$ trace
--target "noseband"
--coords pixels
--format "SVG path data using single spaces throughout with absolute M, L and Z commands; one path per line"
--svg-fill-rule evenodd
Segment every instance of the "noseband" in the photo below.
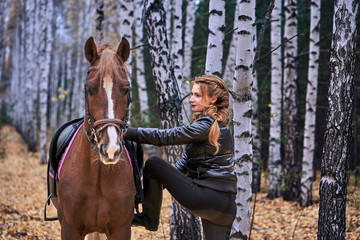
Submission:
M 86 108 L 87 116 L 87 120 L 89 124 L 90 129 L 90 133 L 83 127 L 84 132 L 88 140 L 92 145 L 92 149 L 99 150 L 99 145 L 101 138 L 100 140 L 99 134 L 105 129 L 110 126 L 113 126 L 120 133 L 121 143 L 123 146 L 123 134 L 125 130 L 129 115 L 129 107 L 131 100 L 130 90 L 129 92 L 128 90 L 127 97 L 127 108 L 124 120 L 118 119 L 117 118 L 111 119 L 105 119 L 95 120 L 95 118 L 91 115 L 89 101 L 88 96 L 88 92 L 86 88 L 86 82 L 84 85 L 85 94 Z M 91 66 L 93 67 L 89 67 L 88 73 L 94 69 L 100 68 L 97 66 Z

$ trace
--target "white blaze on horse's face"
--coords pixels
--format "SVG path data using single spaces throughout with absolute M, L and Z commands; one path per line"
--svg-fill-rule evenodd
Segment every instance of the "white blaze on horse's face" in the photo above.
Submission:
M 119 137 L 115 127 L 113 126 L 108 126 L 107 128 L 107 132 L 109 140 L 108 146 L 105 147 L 108 158 L 109 159 L 102 159 L 102 161 L 106 164 L 116 164 L 118 159 L 115 159 L 115 153 L 119 150 L 120 146 L 118 142 Z M 103 87 L 105 90 L 107 96 L 108 108 L 108 117 L 109 119 L 113 119 L 115 118 L 114 107 L 114 103 L 112 98 L 113 80 L 109 75 L 106 75 L 103 80 Z M 103 158 L 103 155 L 102 157 L 100 153 L 101 158 Z M 116 157 L 119 158 L 119 156 Z

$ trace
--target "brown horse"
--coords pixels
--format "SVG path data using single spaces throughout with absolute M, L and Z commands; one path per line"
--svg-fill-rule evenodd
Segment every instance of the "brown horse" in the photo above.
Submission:
M 132 167 L 123 144 L 123 132 L 128 116 L 129 92 L 130 88 L 125 63 L 129 56 L 130 50 L 128 41 L 123 38 L 117 50 L 113 49 L 108 43 L 98 49 L 92 37 L 85 43 L 85 55 L 89 63 L 89 68 L 85 86 L 85 122 L 74 137 L 71 147 L 68 148 L 58 172 L 57 196 L 52 197 L 52 201 L 57 209 L 58 216 L 61 226 L 61 236 L 62 240 L 83 239 L 86 235 L 91 236 L 93 232 L 104 233 L 109 240 L 130 239 L 131 235 L 131 226 L 134 210 L 135 187 L 132 172 Z

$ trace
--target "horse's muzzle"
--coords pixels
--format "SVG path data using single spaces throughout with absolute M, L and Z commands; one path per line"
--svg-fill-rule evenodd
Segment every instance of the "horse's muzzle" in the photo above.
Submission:
M 120 160 L 122 149 L 122 144 L 115 146 L 114 145 L 110 146 L 105 146 L 104 144 L 100 144 L 99 150 L 100 156 L 101 161 L 105 164 L 115 164 Z

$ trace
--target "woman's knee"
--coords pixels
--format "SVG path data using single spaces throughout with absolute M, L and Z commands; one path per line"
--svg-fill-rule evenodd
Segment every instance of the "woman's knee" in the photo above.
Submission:
M 155 170 L 159 168 L 155 167 L 157 166 L 163 162 L 165 161 L 161 158 L 157 156 L 152 156 L 146 160 L 145 163 L 144 170 L 144 174 L 149 177 L 153 178 L 154 171 L 157 171 Z

